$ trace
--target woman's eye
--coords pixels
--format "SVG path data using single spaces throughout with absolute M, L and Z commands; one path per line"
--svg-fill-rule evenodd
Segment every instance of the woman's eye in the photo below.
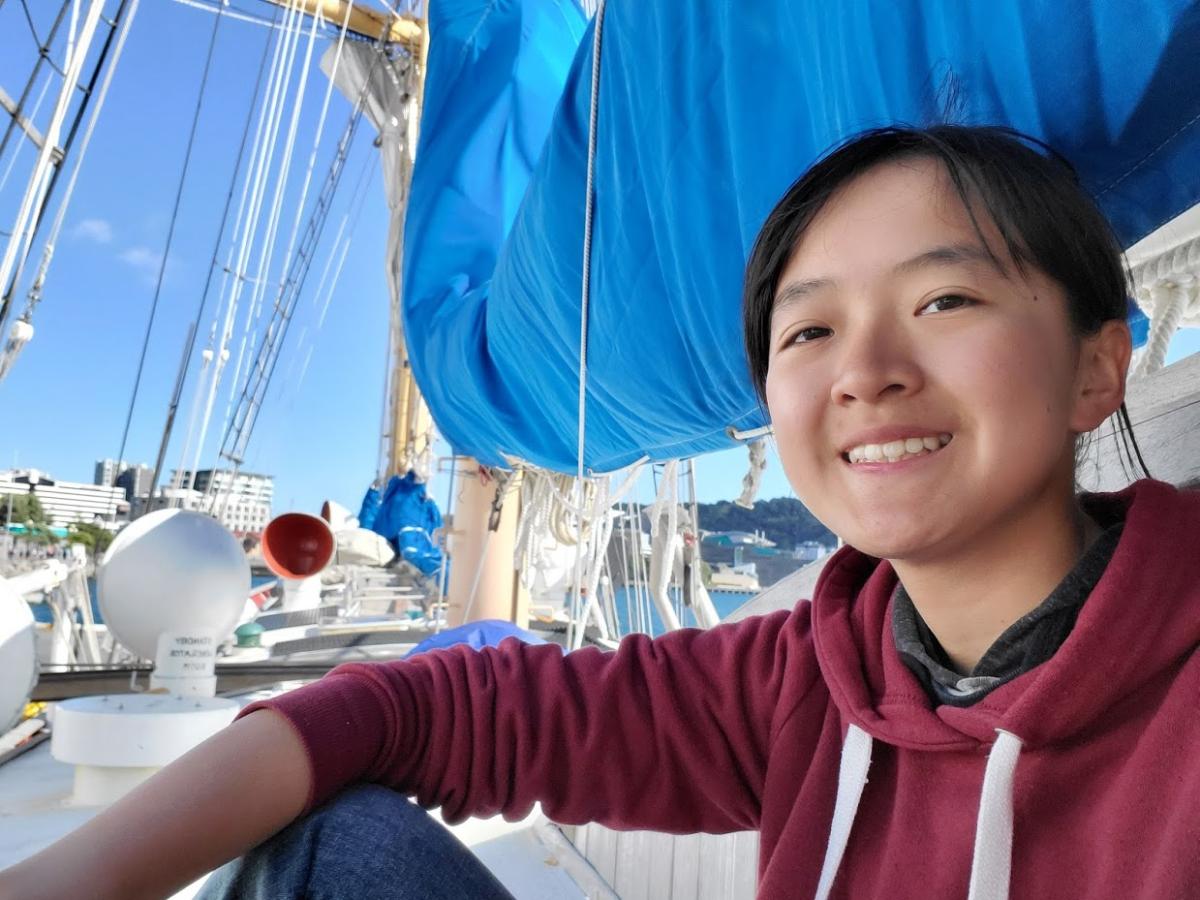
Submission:
M 960 295 L 949 294 L 938 297 L 930 301 L 920 309 L 919 314 L 924 315 L 932 313 L 943 312 L 976 304 L 973 299 Z
M 816 326 L 811 326 L 799 330 L 793 333 L 788 342 L 794 344 L 811 342 L 819 338 L 824 337 L 832 333 L 830 328 Z

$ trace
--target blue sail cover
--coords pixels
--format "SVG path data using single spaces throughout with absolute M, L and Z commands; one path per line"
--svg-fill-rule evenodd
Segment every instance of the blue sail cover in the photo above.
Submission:
M 486 619 L 472 622 L 434 634 L 417 644 L 404 656 L 407 658 L 433 650 L 442 649 L 461 644 L 465 644 L 476 650 L 491 646 L 498 646 L 507 638 L 515 638 L 527 644 L 544 644 L 548 642 L 534 633 L 519 627 L 508 621 L 495 619 Z
M 442 566 L 442 552 L 433 539 L 433 532 L 443 526 L 443 519 L 435 502 L 427 495 L 425 483 L 418 481 L 414 472 L 410 471 L 404 476 L 391 476 L 382 494 L 374 485 L 366 491 L 359 515 L 359 525 L 386 538 L 399 555 L 426 576 L 436 573 Z
M 930 124 L 940 121 L 1007 124 L 1045 140 L 1071 159 L 1128 246 L 1200 198 L 1200 6 L 1180 0 L 881 0 L 877 2 L 609 0 L 603 29 L 587 384 L 586 466 L 595 471 L 613 470 L 641 458 L 675 458 L 728 446 L 726 427 L 749 428 L 764 422 L 746 375 L 738 307 L 743 266 L 761 222 L 786 187 L 830 146 L 863 129 L 889 123 Z M 457 450 L 494 464 L 510 456 L 562 471 L 575 470 L 581 275 L 592 34 L 573 0 L 432 0 L 430 53 L 421 135 L 406 227 L 404 316 L 415 374 L 439 427 Z

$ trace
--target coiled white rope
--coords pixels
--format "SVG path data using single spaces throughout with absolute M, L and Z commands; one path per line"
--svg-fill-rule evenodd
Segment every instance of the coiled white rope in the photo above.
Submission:
M 761 484 L 762 476 L 767 464 L 766 455 L 766 437 L 748 443 L 748 473 L 743 477 L 741 494 L 734 501 L 735 505 L 748 509 L 752 509 Z
M 1164 365 L 1171 338 L 1180 327 L 1200 327 L 1200 285 L 1197 280 L 1200 275 L 1200 237 L 1195 237 L 1134 267 L 1129 274 L 1134 297 L 1151 322 L 1150 334 L 1132 374 L 1136 378 L 1144 377 L 1158 370 Z
M 1134 377 L 1144 377 L 1162 368 L 1165 362 L 1171 339 L 1180 326 L 1189 307 L 1196 304 L 1197 288 L 1195 282 L 1185 285 L 1168 282 L 1160 282 L 1148 290 L 1151 308 L 1149 337 L 1134 372 Z

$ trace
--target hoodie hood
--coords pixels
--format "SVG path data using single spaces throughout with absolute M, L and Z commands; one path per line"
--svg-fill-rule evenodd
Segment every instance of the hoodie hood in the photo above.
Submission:
M 1015 734 L 1027 748 L 1069 739 L 1093 725 L 1130 693 L 1174 671 L 1200 644 L 1200 493 L 1179 490 L 1162 482 L 1143 480 L 1118 493 L 1083 495 L 1083 507 L 1099 521 L 1125 520 L 1125 528 L 1110 563 L 1082 609 L 1072 633 L 1050 660 L 1004 685 L 970 708 L 934 707 L 894 646 L 890 602 L 898 580 L 890 564 L 845 547 L 825 567 L 812 601 L 813 637 L 820 668 L 833 698 L 846 720 L 877 739 L 899 747 L 928 750 L 955 750 L 993 745 L 998 731 Z

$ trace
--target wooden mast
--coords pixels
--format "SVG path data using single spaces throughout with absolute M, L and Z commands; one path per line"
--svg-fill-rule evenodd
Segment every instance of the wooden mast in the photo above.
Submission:
M 475 460 L 460 458 L 455 464 L 467 473 L 459 480 L 449 547 L 452 564 L 447 607 L 448 625 L 486 618 L 501 618 L 526 626 L 528 619 L 528 593 L 521 588 L 513 560 L 519 502 L 518 484 L 513 482 L 491 532 L 488 527 L 502 482 L 479 475 L 481 467 Z M 394 349 L 390 372 L 385 475 L 401 474 L 427 447 L 433 421 L 414 378 L 402 331 Z M 403 45 L 418 57 L 417 120 L 423 109 L 424 82 L 429 48 L 428 22 L 396 15 L 343 0 L 268 0 L 277 5 L 315 15 L 319 12 L 329 23 L 342 23 L 349 12 L 348 30 L 375 41 L 384 34 L 386 41 Z
M 321 13 L 327 22 L 339 24 L 344 21 L 349 6 L 348 30 L 375 41 L 383 34 L 387 42 L 402 44 L 415 49 L 422 41 L 425 30 L 420 22 L 410 17 L 399 16 L 345 0 L 266 0 L 276 5 L 291 9 L 298 9 L 311 17 Z

